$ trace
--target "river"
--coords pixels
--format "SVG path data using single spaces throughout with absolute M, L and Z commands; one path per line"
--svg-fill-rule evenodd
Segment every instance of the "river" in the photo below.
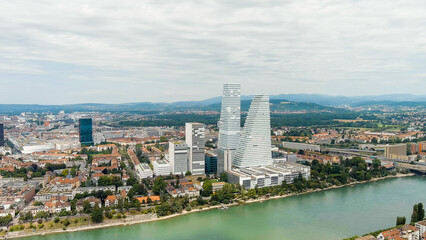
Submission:
M 86 231 L 24 238 L 28 240 L 115 240 L 140 239 L 155 240 L 238 240 L 254 239 L 264 240 L 268 239 L 285 240 L 338 240 L 355 235 L 359 235 L 385 228 L 394 226 L 397 216 L 405 216 L 409 221 L 413 204 L 420 202 L 426 203 L 426 177 L 416 176 L 410 177 L 389 179 L 303 195 L 232 207 L 226 210 L 214 210 L 196 213 L 161 221 L 134 225 Z

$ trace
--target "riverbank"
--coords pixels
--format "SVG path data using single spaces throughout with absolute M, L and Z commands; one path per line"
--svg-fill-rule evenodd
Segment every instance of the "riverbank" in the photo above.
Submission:
M 199 212 L 204 211 L 221 208 L 221 204 L 216 206 L 206 207 L 202 209 L 195 209 L 191 211 L 185 211 L 181 213 L 167 216 L 159 218 L 154 214 L 138 215 L 133 216 L 129 215 L 124 219 L 116 220 L 108 220 L 103 223 L 77 227 L 75 228 L 69 228 L 65 230 L 59 229 L 52 230 L 48 231 L 26 232 L 18 232 L 8 233 L 7 238 L 16 238 L 32 236 L 39 235 L 44 235 L 56 233 L 76 232 L 79 231 L 92 230 L 100 228 L 105 228 L 137 224 L 164 220 L 188 214 L 195 212 Z M 311 190 L 303 193 L 282 195 L 283 196 L 264 197 L 257 199 L 249 200 L 241 204 L 237 203 L 226 205 L 228 207 L 247 204 L 251 203 L 267 201 L 267 200 L 283 198 L 289 197 L 332 189 L 341 188 L 353 185 L 377 181 L 390 178 L 405 177 L 412 176 L 415 174 L 401 174 L 394 176 L 389 176 L 382 178 L 373 179 L 369 181 L 357 182 L 339 186 L 335 186 L 325 189 Z

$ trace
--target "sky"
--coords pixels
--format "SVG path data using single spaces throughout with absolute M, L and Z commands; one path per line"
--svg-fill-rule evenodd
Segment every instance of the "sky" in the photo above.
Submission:
M 242 84 L 242 94 L 246 95 L 259 93 L 282 94 L 311 93 L 352 96 L 403 93 L 426 95 L 426 0 L 296 0 L 292 1 L 278 0 L 179 0 L 94 0 L 90 1 L 32 0 L 0 1 L 0 104 L 61 104 L 84 103 L 167 102 L 190 100 L 201 100 L 221 95 L 222 83 L 237 82 Z

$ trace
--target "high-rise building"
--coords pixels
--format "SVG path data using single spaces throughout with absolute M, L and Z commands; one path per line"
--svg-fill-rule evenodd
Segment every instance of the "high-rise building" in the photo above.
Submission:
M 194 175 L 200 175 L 205 173 L 205 125 L 201 123 L 186 123 L 185 128 L 185 141 L 189 148 L 188 166 L 188 170 Z
M 217 173 L 217 154 L 211 151 L 208 151 L 205 155 L 205 173 L 208 174 L 213 174 Z
M 166 176 L 170 175 L 171 171 L 170 170 L 170 165 L 167 161 L 162 159 L 158 159 L 158 160 L 153 161 L 153 170 L 155 175 L 158 176 Z
M 188 170 L 188 145 L 185 143 L 181 141 L 176 141 L 172 142 L 169 142 L 169 162 L 171 167 L 171 171 L 173 175 L 181 174 L 185 174 Z
M 83 145 L 92 145 L 94 144 L 93 139 L 92 122 L 92 119 L 79 119 L 79 135 L 80 143 Z
M 241 124 L 241 103 L 240 99 L 241 93 L 241 87 L 239 83 L 229 83 L 224 85 L 223 90 L 221 110 L 220 120 L 218 124 L 219 126 L 218 154 L 217 169 L 218 174 L 222 173 L 222 172 L 231 168 L 232 158 L 233 154 L 237 147 L 238 142 L 240 138 Z
M 396 158 L 399 156 L 406 156 L 407 154 L 407 144 L 399 144 L 391 145 L 387 144 L 385 147 L 385 153 L 384 151 L 385 158 L 390 159 Z
M 271 148 L 270 112 L 269 99 L 269 95 L 254 95 L 245 123 L 235 155 L 233 158 L 233 166 L 240 167 L 251 167 L 272 165 Z
M 0 125 L 0 146 L 4 146 L 5 145 L 4 132 L 4 126 L 1 122 Z

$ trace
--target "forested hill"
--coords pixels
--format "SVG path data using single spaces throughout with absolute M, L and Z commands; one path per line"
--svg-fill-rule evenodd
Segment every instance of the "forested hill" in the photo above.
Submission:
M 283 99 L 270 99 L 270 108 L 272 112 L 343 112 L 347 110 L 337 108 L 329 107 L 313 103 L 303 102 L 294 102 Z M 203 110 L 220 111 L 221 103 L 216 103 L 203 107 Z M 250 100 L 241 100 L 241 111 L 248 111 L 250 106 L 251 102 Z
M 143 102 L 139 103 L 111 104 L 97 104 L 93 103 L 65 105 L 40 105 L 0 104 L 0 112 L 5 113 L 34 112 L 57 112 L 63 110 L 67 112 L 72 112 L 76 111 L 85 112 L 91 111 L 108 112 L 148 111 L 163 112 L 192 111 L 214 111 L 219 112 L 221 107 L 221 103 L 206 104 L 200 103 L 200 105 L 186 104 L 179 105 L 175 103 L 158 103 Z M 271 107 L 271 111 L 274 112 L 341 112 L 346 110 L 321 105 L 313 103 L 288 101 L 283 99 L 270 99 Z M 251 101 L 252 100 L 241 100 L 241 107 L 242 111 L 248 111 Z

